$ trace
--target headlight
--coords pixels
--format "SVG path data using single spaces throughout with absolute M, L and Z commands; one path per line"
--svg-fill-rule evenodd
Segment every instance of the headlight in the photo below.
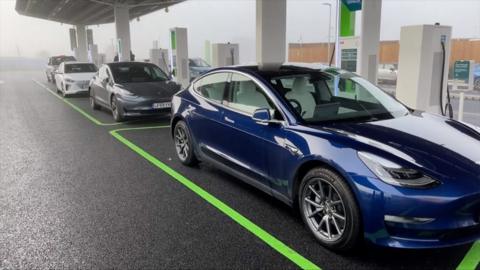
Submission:
M 131 97 L 135 96 L 134 94 L 127 90 L 122 88 L 117 88 L 118 92 L 121 96 Z
M 417 170 L 403 167 L 395 163 L 375 155 L 369 153 L 363 152 L 358 152 L 358 156 L 373 173 L 381 180 L 389 184 L 396 186 L 414 188 L 423 188 L 430 187 L 439 183 L 439 182 Z
M 70 83 L 74 83 L 75 81 L 75 80 L 68 78 L 67 79 L 66 77 L 65 82 Z

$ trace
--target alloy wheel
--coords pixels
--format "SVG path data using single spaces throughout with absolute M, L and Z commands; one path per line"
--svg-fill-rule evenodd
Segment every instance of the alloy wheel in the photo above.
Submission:
M 182 161 L 186 160 L 188 157 L 190 148 L 189 143 L 188 137 L 186 133 L 186 132 L 182 126 L 178 126 L 175 130 L 175 134 L 174 138 L 176 150 L 177 154 Z
M 113 116 L 116 120 L 119 119 L 119 114 L 115 98 L 113 98 L 111 102 L 111 108 L 113 115 Z
M 302 210 L 308 224 L 316 236 L 321 240 L 325 242 L 334 242 L 340 239 L 344 233 L 347 223 L 346 213 L 344 203 L 339 193 L 333 185 L 323 179 L 313 178 L 304 187 L 302 194 Z

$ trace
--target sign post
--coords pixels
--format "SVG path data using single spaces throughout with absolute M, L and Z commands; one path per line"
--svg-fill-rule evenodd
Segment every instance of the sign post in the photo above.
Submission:
M 458 83 L 466 84 L 467 85 L 467 89 L 465 90 L 473 90 L 474 78 L 473 70 L 473 66 L 474 64 L 472 60 L 459 60 L 454 63 L 453 72 L 454 86 L 455 90 L 458 90 Z

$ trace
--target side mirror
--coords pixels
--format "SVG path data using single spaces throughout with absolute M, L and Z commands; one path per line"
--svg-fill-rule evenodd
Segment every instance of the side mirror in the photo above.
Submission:
M 264 125 L 268 125 L 272 120 L 271 113 L 270 115 L 270 110 L 265 108 L 262 108 L 255 110 L 252 116 L 252 118 L 256 123 Z

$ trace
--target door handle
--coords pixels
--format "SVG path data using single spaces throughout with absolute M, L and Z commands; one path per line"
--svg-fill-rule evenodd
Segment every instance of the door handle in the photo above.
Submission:
M 284 146 L 292 155 L 296 156 L 300 156 L 302 154 L 298 148 L 289 144 L 285 144 Z
M 235 121 L 226 116 L 224 118 L 225 121 L 233 124 L 235 123 Z

